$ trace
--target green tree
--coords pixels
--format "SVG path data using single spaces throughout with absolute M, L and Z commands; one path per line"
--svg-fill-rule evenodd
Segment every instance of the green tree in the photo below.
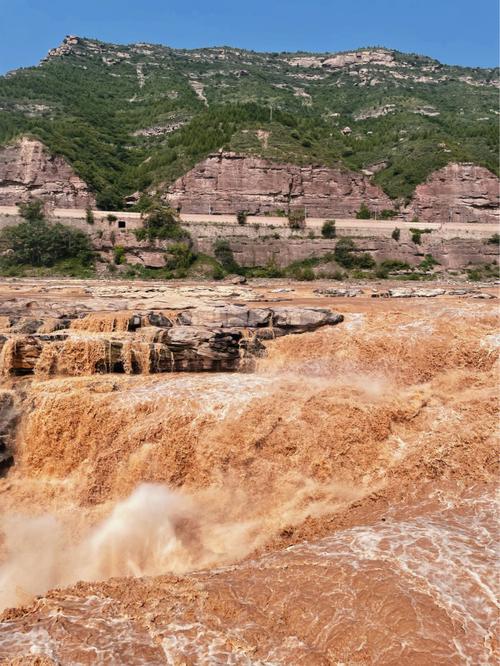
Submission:
M 246 224 L 247 218 L 247 212 L 243 210 L 241 210 L 237 212 L 237 218 L 238 224 L 242 225 Z
M 178 213 L 168 206 L 159 201 L 153 201 L 146 212 L 144 219 L 143 228 L 135 232 L 138 239 L 142 239 L 146 238 L 150 241 L 157 239 L 177 239 L 179 240 L 189 238 L 189 234 L 181 227 Z
M 50 267 L 59 261 L 66 259 L 77 259 L 84 267 L 93 264 L 94 256 L 89 237 L 84 233 L 58 223 L 50 223 L 42 219 L 35 219 L 2 229 L 0 233 L 0 247 L 5 253 L 4 262 L 20 265 L 28 265 L 36 267 Z
M 336 224 L 335 220 L 327 220 L 323 223 L 321 232 L 322 236 L 327 239 L 331 239 L 336 237 Z
M 28 221 L 35 221 L 44 219 L 45 216 L 44 203 L 41 199 L 31 199 L 27 202 L 19 203 L 18 207 L 21 217 Z
M 365 203 L 362 203 L 361 207 L 360 208 L 356 214 L 356 219 L 369 219 L 373 216 L 372 215 Z
M 217 239 L 214 244 L 214 253 L 215 257 L 220 263 L 225 271 L 238 274 L 242 272 L 241 268 L 234 258 L 233 252 L 227 240 L 223 239 Z

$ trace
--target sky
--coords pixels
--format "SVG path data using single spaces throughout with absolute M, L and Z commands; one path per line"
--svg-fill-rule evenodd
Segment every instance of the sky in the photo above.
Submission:
M 149 42 L 184 48 L 226 45 L 262 51 L 336 51 L 376 45 L 432 56 L 447 64 L 490 67 L 498 65 L 499 53 L 499 0 L 361 0 L 44 0 L 0 0 L 0 74 L 18 67 L 34 65 L 52 48 L 60 44 L 65 35 L 73 34 L 116 43 Z

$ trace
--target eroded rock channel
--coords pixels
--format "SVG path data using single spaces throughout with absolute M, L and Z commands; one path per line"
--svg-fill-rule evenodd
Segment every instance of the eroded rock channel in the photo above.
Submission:
M 192 287 L 130 292 L 115 286 L 46 285 L 30 297 L 30 284 L 18 282 L 3 297 L 2 342 L 1 439 L 10 462 L 1 468 L 0 656 L 6 663 L 111 664 L 492 664 L 496 663 L 495 509 L 498 354 L 498 313 L 495 299 L 478 299 L 445 293 L 387 298 L 313 293 L 313 287 L 293 285 L 281 293 L 258 286 L 228 293 L 227 287 Z

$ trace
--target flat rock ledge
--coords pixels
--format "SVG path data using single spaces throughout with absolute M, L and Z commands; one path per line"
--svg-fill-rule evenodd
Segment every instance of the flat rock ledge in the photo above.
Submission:
M 454 288 L 456 289 L 432 288 L 410 288 L 406 287 L 396 288 L 381 291 L 375 290 L 366 291 L 359 287 L 345 288 L 327 287 L 325 288 L 315 289 L 314 293 L 324 296 L 331 297 L 339 297 L 352 298 L 369 295 L 373 298 L 432 298 L 442 296 L 461 296 L 466 298 L 481 299 L 485 300 L 494 299 L 496 296 L 488 292 L 482 292 L 477 290 Z
M 264 341 L 290 334 L 298 334 L 313 331 L 321 327 L 335 325 L 343 321 L 343 316 L 326 308 L 308 307 L 249 308 L 242 305 L 206 305 L 172 314 L 167 312 L 121 312 L 85 313 L 81 316 L 32 319 L 11 314 L 0 318 L 0 373 L 4 376 L 75 376 L 110 373 L 144 374 L 170 372 L 229 372 L 254 370 L 256 358 L 265 354 Z

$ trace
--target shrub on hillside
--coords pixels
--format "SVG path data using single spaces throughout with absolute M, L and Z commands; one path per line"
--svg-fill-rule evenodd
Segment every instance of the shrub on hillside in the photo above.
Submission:
M 125 263 L 125 249 L 122 245 L 117 245 L 113 248 L 114 262 L 117 266 L 118 265 Z
M 18 205 L 19 213 L 25 220 L 30 221 L 40 220 L 44 219 L 45 214 L 44 203 L 41 199 L 31 199 L 27 202 L 23 202 Z
M 187 271 L 196 259 L 196 254 L 192 252 L 190 244 L 186 242 L 178 242 L 171 245 L 168 249 L 166 268 L 172 270 Z
M 288 214 L 288 219 L 289 227 L 294 230 L 300 230 L 305 228 L 306 224 L 306 216 L 304 208 L 299 208 L 297 209 L 291 209 Z
M 360 208 L 356 214 L 356 219 L 370 219 L 372 215 L 365 203 L 363 203 Z
M 243 225 L 246 223 L 247 219 L 247 212 L 242 210 L 241 210 L 237 212 L 237 220 L 238 224 Z
M 224 270 L 230 273 L 240 273 L 242 269 L 235 260 L 232 250 L 227 240 L 219 239 L 215 241 L 213 246 L 215 258 L 219 261 Z
M 383 209 L 380 213 L 378 217 L 382 220 L 392 219 L 398 215 L 397 211 L 392 209 Z
M 323 237 L 327 239 L 331 239 L 336 237 L 336 225 L 335 220 L 326 220 L 322 227 L 321 233 Z
M 392 232 L 391 236 L 395 241 L 399 241 L 400 239 L 400 233 L 401 235 L 400 229 L 396 227 Z
M 376 262 L 369 253 L 356 253 L 357 248 L 352 238 L 341 238 L 337 243 L 334 252 L 334 260 L 339 264 L 345 268 L 361 268 L 366 269 L 373 268 Z
M 135 231 L 136 237 L 140 240 L 148 239 L 150 241 L 157 239 L 172 239 L 179 240 L 189 238 L 189 234 L 181 227 L 178 214 L 172 208 L 160 202 L 155 201 L 149 207 L 144 217 L 143 227 Z

